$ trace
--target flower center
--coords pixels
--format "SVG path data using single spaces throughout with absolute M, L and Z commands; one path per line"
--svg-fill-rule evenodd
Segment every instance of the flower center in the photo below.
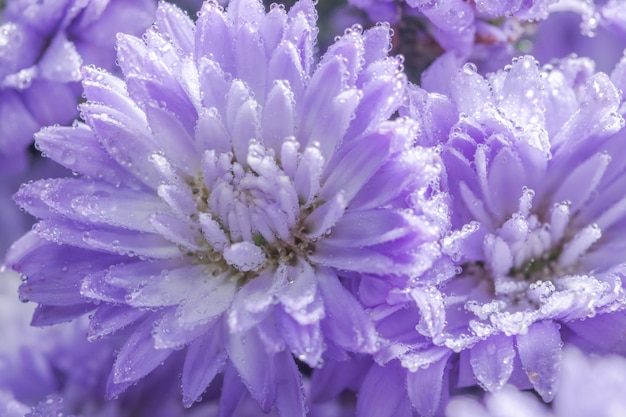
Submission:
M 484 236 L 482 252 L 484 260 L 468 262 L 462 266 L 464 276 L 471 275 L 488 285 L 493 299 L 506 304 L 505 311 L 515 311 L 529 307 L 538 308 L 541 304 L 545 294 L 540 297 L 534 294 L 538 288 L 551 288 L 550 292 L 559 291 L 561 279 L 584 272 L 584 266 L 580 263 L 584 256 L 601 236 L 601 230 L 595 225 L 590 225 L 576 232 L 571 230 L 569 207 L 567 203 L 553 205 L 546 222 L 541 222 L 536 214 L 516 213 L 497 230 Z
M 298 258 L 305 259 L 314 251 L 314 241 L 305 236 L 306 229 L 302 221 L 317 207 L 317 202 L 302 207 L 291 180 L 277 164 L 272 152 L 253 142 L 250 147 L 247 164 L 238 163 L 230 153 L 218 154 L 212 151 L 205 152 L 202 171 L 198 176 L 187 181 L 198 214 L 192 215 L 192 221 L 199 224 L 204 238 L 198 250 L 186 252 L 193 257 L 195 263 L 207 264 L 219 273 L 230 271 L 241 286 L 255 277 L 265 268 L 276 268 L 279 264 L 296 265 Z

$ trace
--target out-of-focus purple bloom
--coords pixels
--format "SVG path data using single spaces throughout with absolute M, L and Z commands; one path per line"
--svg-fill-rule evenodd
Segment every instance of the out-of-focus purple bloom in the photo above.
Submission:
M 89 342 L 84 337 L 88 324 L 86 318 L 57 326 L 42 329 L 29 326 L 28 319 L 33 309 L 31 305 L 20 302 L 16 296 L 19 279 L 13 272 L 2 272 L 0 276 L 0 332 L 3 338 L 0 348 L 0 416 L 55 417 L 63 416 L 108 417 L 140 416 L 151 417 L 159 416 L 166 417 L 190 415 L 180 404 L 178 381 L 171 375 L 177 371 L 171 367 L 163 368 L 146 379 L 141 386 L 133 387 L 114 400 L 105 401 L 105 387 L 114 358 L 114 349 L 119 348 L 119 341 L 112 339 Z
M 26 162 L 26 149 L 32 142 L 33 134 L 43 126 L 57 123 L 68 124 L 78 116 L 76 108 L 80 94 L 81 64 L 92 64 L 113 70 L 115 56 L 114 44 L 117 31 L 139 34 L 153 21 L 155 0 L 128 1 L 124 0 L 87 1 L 67 0 L 48 0 L 35 2 L 28 0 L 8 0 L 0 3 L 0 173 L 22 168 Z
M 623 0 L 610 0 L 601 7 L 600 12 L 601 24 L 611 30 L 620 34 L 623 39 L 626 35 L 626 8 Z
M 571 54 L 593 58 L 597 70 L 607 72 L 612 70 L 621 57 L 626 46 L 626 17 L 626 3 L 621 1 L 611 1 L 603 5 L 585 1 L 560 1 L 551 8 L 552 12 L 548 19 L 537 24 L 536 31 L 528 40 L 529 52 L 542 63 L 549 63 L 552 59 L 563 58 Z
M 409 401 L 421 416 L 440 415 L 448 392 L 477 384 L 492 392 L 509 383 L 523 389 L 533 387 L 545 401 L 551 401 L 557 388 L 562 344 L 567 340 L 586 350 L 626 352 L 623 331 L 626 301 L 622 281 L 626 273 L 623 251 L 626 241 L 625 164 L 619 153 L 623 149 L 624 121 L 620 114 L 621 94 L 606 74 L 595 73 L 591 60 L 571 58 L 541 69 L 532 57 L 522 57 L 502 71 L 482 77 L 470 63 L 458 70 L 453 57 L 445 56 L 424 76 L 423 85 L 429 91 L 415 87 L 410 95 L 409 113 L 421 122 L 421 143 L 439 146 L 446 170 L 443 188 L 449 193 L 452 232 L 441 240 L 446 255 L 411 288 L 401 291 L 390 287 L 388 297 L 361 300 L 374 311 L 380 335 L 390 341 L 374 356 L 382 365 L 397 358 L 408 371 L 399 377 L 405 379 Z M 617 85 L 624 83 L 623 62 L 612 75 Z M 378 391 L 361 389 L 360 397 L 372 399 Z M 378 284 L 363 278 L 362 287 L 368 288 Z M 362 288 L 361 294 L 374 293 Z
M 586 417 L 590 416 L 605 417 L 618 417 L 626 414 L 626 361 L 622 356 L 587 357 L 573 347 L 564 349 L 560 388 L 550 409 L 529 393 L 519 391 L 514 387 L 506 385 L 499 393 L 487 394 L 482 403 L 473 398 L 460 396 L 451 401 L 446 412 L 446 417 Z
M 417 67 L 418 73 L 444 51 L 453 52 L 462 60 L 472 60 L 486 69 L 493 69 L 499 67 L 517 53 L 515 45 L 526 31 L 527 22 L 545 19 L 549 15 L 550 7 L 557 0 L 511 1 L 490 0 L 484 1 L 448 0 L 436 1 L 414 0 L 401 1 L 395 0 L 348 0 L 351 4 L 365 11 L 372 22 L 387 21 L 394 25 L 397 35 L 396 51 L 405 55 L 409 67 Z
M 348 289 L 351 278 L 363 272 L 401 283 L 429 268 L 438 251 L 439 225 L 430 223 L 421 211 L 431 183 L 440 173 L 439 159 L 433 152 L 413 146 L 415 123 L 406 119 L 388 120 L 402 102 L 406 83 L 400 60 L 388 57 L 390 30 L 383 24 L 364 33 L 356 26 L 336 41 L 314 69 L 315 10 L 311 1 L 300 1 L 288 12 L 276 5 L 267 14 L 258 0 L 231 1 L 226 12 L 216 2 L 205 2 L 196 25 L 180 10 L 163 2 L 157 10 L 157 24 L 141 38 L 119 36 L 118 57 L 125 81 L 95 68 L 85 67 L 83 84 L 88 102 L 80 106 L 86 124 L 43 129 L 36 138 L 41 151 L 78 174 L 78 178 L 47 180 L 25 185 L 14 197 L 22 207 L 42 220 L 8 254 L 9 263 L 28 279 L 21 287 L 22 296 L 40 304 L 32 319 L 38 326 L 68 320 L 93 310 L 88 337 L 95 339 L 113 333 L 128 338 L 115 363 L 108 392 L 113 395 L 153 371 L 174 352 L 185 347 L 182 383 L 184 404 L 191 405 L 224 368 L 221 408 L 225 414 L 235 413 L 238 400 L 247 390 L 266 413 L 275 406 L 283 415 L 304 415 L 300 376 L 292 355 L 311 366 L 319 366 L 324 359 L 343 359 L 347 352 L 375 352 L 377 335 L 370 318 Z
M 452 399 L 446 410 L 445 417 L 555 417 L 546 405 L 538 400 L 532 393 L 520 390 L 510 385 L 506 385 L 500 390 L 493 394 L 487 393 L 482 401 L 474 397 L 466 396 L 459 396 Z M 593 417 L 598 414 L 592 413 Z M 579 399 L 576 403 L 581 403 Z

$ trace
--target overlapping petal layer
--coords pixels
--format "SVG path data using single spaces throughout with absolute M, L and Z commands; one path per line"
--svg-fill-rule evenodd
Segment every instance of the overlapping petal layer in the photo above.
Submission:
M 123 81 L 93 66 L 82 69 L 86 101 L 80 108 L 85 124 L 46 128 L 37 134 L 37 144 L 49 157 L 77 173 L 76 178 L 45 180 L 24 185 L 14 198 L 23 208 L 40 219 L 32 231 L 15 244 L 8 257 L 12 267 L 27 277 L 20 294 L 40 304 L 32 320 L 37 324 L 51 324 L 92 312 L 89 335 L 93 339 L 113 333 L 127 337 L 115 363 L 108 389 L 111 396 L 153 371 L 177 349 L 186 349 L 182 377 L 183 401 L 190 407 L 219 372 L 224 372 L 225 412 L 247 390 L 266 413 L 277 406 L 281 415 L 303 415 L 305 408 L 299 373 L 291 354 L 312 367 L 326 360 L 346 358 L 346 352 L 374 352 L 378 337 L 371 318 L 354 296 L 350 281 L 360 273 L 400 283 L 427 270 L 438 254 L 439 225 L 426 213 L 430 187 L 441 171 L 439 157 L 431 150 L 412 146 L 417 130 L 414 122 L 404 118 L 389 120 L 404 99 L 406 82 L 399 59 L 388 57 L 391 30 L 384 24 L 365 32 L 359 27 L 348 29 L 316 64 L 313 53 L 316 33 L 314 4 L 301 0 L 288 11 L 275 5 L 267 13 L 257 0 L 241 0 L 230 3 L 226 11 L 213 1 L 205 2 L 196 23 L 173 5 L 159 4 L 156 23 L 141 39 L 126 35 L 118 36 L 118 61 L 124 75 Z M 240 376 L 241 382 L 230 381 L 232 371 Z

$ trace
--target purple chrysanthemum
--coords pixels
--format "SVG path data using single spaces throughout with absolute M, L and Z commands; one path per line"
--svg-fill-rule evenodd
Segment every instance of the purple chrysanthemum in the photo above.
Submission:
M 163 3 L 158 8 L 156 25 L 140 39 L 123 35 L 118 40 L 118 59 L 125 81 L 94 68 L 84 68 L 85 104 L 80 105 L 85 124 L 43 129 L 35 138 L 44 153 L 78 174 L 77 178 L 40 181 L 24 186 L 15 197 L 21 206 L 42 220 L 8 254 L 9 263 L 28 279 L 21 287 L 22 296 L 40 304 L 33 317 L 36 325 L 55 323 L 93 311 L 89 335 L 92 340 L 117 331 L 128 335 L 114 366 L 110 393 L 116 393 L 151 372 L 175 350 L 186 348 L 182 382 L 184 402 L 189 406 L 199 397 L 217 373 L 225 368 L 222 396 L 223 413 L 233 413 L 245 387 L 266 412 L 276 405 L 284 416 L 304 414 L 299 374 L 291 354 L 311 366 L 319 366 L 324 358 L 343 358 L 346 351 L 373 352 L 378 338 L 370 318 L 342 282 L 362 272 L 401 281 L 428 268 L 437 251 L 438 227 L 421 214 L 420 204 L 441 167 L 431 151 L 413 147 L 415 123 L 405 119 L 387 121 L 404 98 L 405 83 L 400 60 L 388 57 L 390 30 L 384 24 L 365 33 L 355 26 L 333 44 L 314 70 L 315 11 L 311 1 L 300 1 L 288 12 L 276 5 L 266 14 L 258 0 L 232 1 L 227 12 L 211 0 L 203 5 L 196 25 L 176 7 Z
M 153 0 L 128 1 L 124 0 L 87 1 L 67 0 L 49 0 L 36 2 L 28 0 L 8 0 L 0 2 L 0 173 L 24 164 L 26 155 L 24 151 L 31 143 L 33 134 L 43 126 L 58 123 L 67 124 L 77 117 L 76 106 L 80 96 L 80 65 L 93 64 L 113 70 L 115 57 L 114 42 L 117 31 L 139 34 L 153 21 L 155 5 Z
M 564 349 L 561 387 L 550 408 L 539 402 L 536 397 L 528 393 L 519 391 L 513 387 L 507 386 L 500 392 L 493 394 L 487 394 L 482 404 L 474 398 L 461 396 L 452 400 L 446 411 L 446 417 L 586 417 L 590 416 L 605 417 L 617 417 L 626 414 L 626 401 L 624 395 L 626 391 L 626 360 L 621 356 L 587 357 L 573 347 Z
M 441 286 L 446 314 L 446 324 L 435 343 L 465 353 L 461 359 L 469 362 L 475 378 L 488 390 L 497 390 L 521 367 L 529 382 L 547 402 L 553 397 L 563 337 L 571 333 L 607 348 L 617 340 L 610 332 L 611 322 L 621 322 L 626 300 L 623 289 L 624 259 L 618 248 L 625 246 L 626 207 L 620 194 L 625 176 L 623 163 L 615 157 L 623 139 L 623 120 L 619 113 L 621 95 L 606 74 L 594 73 L 591 61 L 573 58 L 563 61 L 556 67 L 539 68 L 532 58 L 524 56 L 507 69 L 483 78 L 466 66 L 452 78 L 448 98 L 415 91 L 416 107 L 423 98 L 447 113 L 448 121 L 439 120 L 428 133 L 440 136 L 449 192 L 453 200 L 451 207 L 452 226 L 459 231 L 444 239 L 444 246 L 461 273 Z M 603 340 L 594 340 L 603 324 L 607 327 Z
M 363 278 L 361 294 L 379 293 L 379 297 L 361 297 L 364 304 L 373 309 L 381 336 L 389 341 L 374 356 L 381 365 L 397 358 L 406 371 L 396 375 L 392 368 L 372 367 L 359 394 L 371 402 L 378 394 L 368 380 L 394 378 L 406 381 L 407 392 L 395 396 L 424 416 L 441 415 L 449 392 L 477 384 L 489 391 L 497 391 L 507 383 L 523 388 L 534 388 L 545 401 L 551 401 L 556 389 L 563 341 L 568 341 L 586 350 L 626 352 L 623 335 L 626 301 L 623 285 L 625 260 L 622 249 L 626 243 L 626 204 L 622 192 L 626 178 L 626 165 L 618 156 L 624 138 L 623 119 L 620 113 L 621 95 L 607 75 L 594 72 L 591 60 L 571 58 L 541 70 L 532 57 L 522 57 L 502 71 L 482 77 L 470 63 L 459 69 L 454 66 L 454 57 L 446 57 L 425 75 L 423 85 L 432 92 L 415 87 L 410 94 L 409 113 L 421 122 L 421 143 L 438 146 L 446 169 L 442 186 L 449 194 L 452 232 L 442 238 L 442 251 L 448 255 L 405 290 L 391 289 L 372 291 L 381 284 Z M 624 62 L 612 75 L 617 85 L 624 83 Z

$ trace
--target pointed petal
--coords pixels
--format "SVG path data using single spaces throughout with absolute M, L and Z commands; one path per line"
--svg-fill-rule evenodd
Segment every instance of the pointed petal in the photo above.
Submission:
M 349 202 L 357 193 L 361 188 L 371 177 L 386 161 L 391 151 L 392 141 L 392 132 L 378 132 L 364 137 L 360 140 L 351 144 L 351 148 L 342 156 L 340 161 L 334 165 L 328 174 L 320 191 L 319 198 L 324 201 L 328 201 L 342 190 L 345 194 L 345 199 Z
M 394 212 L 387 209 L 380 209 L 376 210 L 368 210 L 355 212 L 351 211 L 346 212 L 337 223 L 333 226 L 331 235 L 326 238 L 325 241 L 336 246 L 353 247 L 359 247 L 370 246 L 398 239 L 414 231 L 414 226 L 411 221 L 411 217 L 399 212 Z
M 156 12 L 156 23 L 160 31 L 169 35 L 170 38 L 176 47 L 181 49 L 187 53 L 192 53 L 194 46 L 194 33 L 195 29 L 193 21 L 189 17 L 189 16 L 177 7 L 167 2 L 160 2 Z
M 259 33 L 263 42 L 266 56 L 269 57 L 283 39 L 286 30 L 287 22 L 287 15 L 283 7 L 272 7 L 262 20 L 259 27 Z
M 277 390 L 276 407 L 280 416 L 303 417 L 307 414 L 307 408 L 305 405 L 305 399 L 302 387 L 302 378 L 294 360 L 288 352 L 283 351 L 275 355 L 274 359 L 276 364 L 277 374 Z
M 73 171 L 91 178 L 105 181 L 116 186 L 123 184 L 130 188 L 139 188 L 141 183 L 132 175 L 118 164 L 104 149 L 97 140 L 93 132 L 83 123 L 79 123 L 71 127 L 59 126 L 45 127 L 34 136 L 39 150 L 51 159 Z
M 322 240 L 317 244 L 314 252 L 308 256 L 311 261 L 316 264 L 332 267 L 341 270 L 387 275 L 397 267 L 392 259 L 374 250 L 366 248 L 355 248 L 335 246 Z
M 256 97 L 260 100 L 266 96 L 266 65 L 264 65 L 266 60 L 264 47 L 258 32 L 258 28 L 250 25 L 245 25 L 240 27 L 235 38 L 234 48 L 235 62 L 237 70 L 236 76 L 245 82 Z
M 249 25 L 252 26 L 256 26 L 261 21 L 265 14 L 264 8 L 261 3 L 255 0 L 232 0 L 229 4 L 227 9 L 228 17 L 233 23 L 236 28 L 238 28 Z
M 198 19 L 196 23 L 195 36 L 195 56 L 200 57 L 206 56 L 218 63 L 224 71 L 232 73 L 234 67 L 233 56 L 233 40 L 231 24 L 228 22 L 225 14 L 217 2 L 204 2 Z
M 301 100 L 305 90 L 304 89 L 305 83 L 304 79 L 306 75 L 301 62 L 298 49 L 293 43 L 283 41 L 278 46 L 270 58 L 268 66 L 268 83 L 274 80 L 285 80 L 293 93 L 297 103 Z
M 263 142 L 265 146 L 273 149 L 279 154 L 284 140 L 295 135 L 295 103 L 293 93 L 288 83 L 284 80 L 276 80 L 268 94 L 264 107 L 262 117 L 262 122 Z
M 278 318 L 280 333 L 282 337 L 288 345 L 292 353 L 300 361 L 305 363 L 311 367 L 319 367 L 322 362 L 322 355 L 326 348 L 321 328 L 318 322 L 312 324 L 304 325 L 295 321 L 291 316 L 281 311 Z
M 521 362 L 530 382 L 545 402 L 549 402 L 553 399 L 556 388 L 562 353 L 562 343 L 558 324 L 549 321 L 535 323 L 529 327 L 527 334 L 523 334 L 517 335 L 517 346 Z
M 156 104 L 155 105 L 147 104 L 145 109 L 148 123 L 153 134 L 155 142 L 159 143 L 159 149 L 171 162 L 176 168 L 191 177 L 195 175 L 199 169 L 199 164 L 200 160 L 197 156 L 198 152 L 194 145 L 194 140 L 191 135 L 192 132 L 187 131 L 176 114 Z
M 139 309 L 124 305 L 112 305 L 107 304 L 100 305 L 90 319 L 87 337 L 92 341 L 116 332 L 135 322 L 138 322 L 151 313 Z
M 56 324 L 68 322 L 84 315 L 90 311 L 94 310 L 97 306 L 91 303 L 83 303 L 67 306 L 50 306 L 40 305 L 36 307 L 30 325 L 39 327 L 48 326 Z
M 365 70 L 360 76 L 369 78 L 361 88 L 362 97 L 354 111 L 354 117 L 345 136 L 349 140 L 371 130 L 390 118 L 400 105 L 403 99 L 403 94 L 406 88 L 406 78 L 399 69 L 399 62 L 395 59 L 389 59 L 384 61 L 375 63 Z
M 332 198 L 331 199 L 315 209 L 306 219 L 304 223 L 305 236 L 313 240 L 329 232 L 344 213 L 347 205 L 347 202 L 344 197 L 344 193 L 341 191 Z
M 362 352 L 372 352 L 376 350 L 377 333 L 371 319 L 352 294 L 345 289 L 334 272 L 326 268 L 319 268 L 316 273 L 318 280 L 318 287 L 325 303 L 326 320 L 322 320 L 322 326 L 327 337 L 339 346 L 349 351 Z
M 490 392 L 495 392 L 501 389 L 507 382 L 513 371 L 514 358 L 516 354 L 513 343 L 512 337 L 504 335 L 495 335 L 477 343 L 470 351 L 470 362 L 475 376 L 483 387 Z
M 390 366 L 382 367 L 374 364 L 366 376 L 360 389 L 357 404 L 357 415 L 361 417 L 413 417 L 410 403 L 405 390 L 401 388 L 406 384 L 403 380 L 405 370 L 396 366 Z M 432 386 L 427 389 L 432 390 Z
M 610 163 L 611 157 L 607 154 L 599 153 L 592 156 L 585 161 L 575 166 L 553 194 L 552 201 L 556 203 L 560 203 L 568 201 L 571 202 L 570 207 L 571 212 L 574 213 L 587 202 L 596 189 Z
M 188 347 L 183 368 L 182 379 L 183 403 L 185 407 L 191 407 L 195 402 L 203 393 L 215 377 L 223 368 L 227 358 L 223 343 L 221 332 L 221 323 L 218 321 L 207 333 L 195 341 Z
M 148 155 L 159 151 L 147 129 L 147 122 L 143 112 L 135 111 L 131 113 L 122 113 L 116 109 L 99 104 L 89 102 L 81 105 L 85 119 L 92 128 L 96 136 L 109 155 L 122 167 L 132 174 L 140 181 L 155 189 L 159 177 L 148 159 Z
M 113 370 L 114 375 L 113 381 L 118 384 L 137 381 L 151 372 L 165 360 L 173 351 L 173 349 L 155 349 L 152 337 L 153 320 L 148 319 L 136 329 L 121 349 L 116 359 Z
M 302 99 L 302 107 L 298 113 L 299 119 L 296 124 L 299 127 L 296 136 L 302 145 L 307 145 L 311 144 L 310 138 L 317 125 L 323 120 L 328 120 L 332 115 L 332 103 L 345 89 L 345 82 L 342 75 L 345 69 L 343 62 L 339 56 L 326 61 L 316 70 L 311 79 L 306 90 L 305 95 Z M 331 142 L 318 137 L 316 140 L 320 141 L 320 147 L 326 160 L 328 160 L 339 143 L 335 142 L 339 138 L 333 137 Z M 299 97 L 296 96 L 297 103 Z
M 242 382 L 237 369 L 229 363 L 227 363 L 224 375 L 219 403 L 219 412 L 218 417 L 237 417 L 236 413 L 239 406 L 247 394 L 246 387 Z
M 517 210 L 520 198 L 524 184 L 528 184 L 525 170 L 518 155 L 515 150 L 509 147 L 502 147 L 498 152 L 490 163 L 488 178 L 489 190 L 490 196 L 489 201 L 491 211 L 501 219 L 505 219 Z
M 415 372 L 407 372 L 406 376 L 407 382 L 407 392 L 413 406 L 423 417 L 433 417 L 441 406 L 441 400 L 445 369 L 452 351 L 437 361 L 431 364 L 426 368 L 420 368 Z
M 227 350 L 231 361 L 238 371 L 243 381 L 251 395 L 259 404 L 264 412 L 268 413 L 276 399 L 276 371 L 273 358 L 267 354 L 256 330 L 256 328 L 244 333 L 233 333 L 228 336 Z

